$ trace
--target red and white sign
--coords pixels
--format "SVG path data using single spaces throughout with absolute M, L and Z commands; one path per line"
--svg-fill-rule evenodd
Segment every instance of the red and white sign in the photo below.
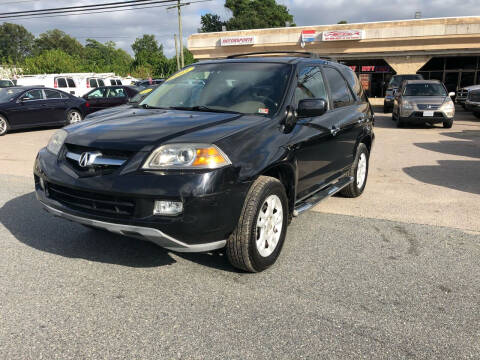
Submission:
M 327 31 L 322 33 L 322 41 L 331 41 L 352 40 L 359 40 L 364 39 L 365 35 L 365 34 L 364 30 L 334 30 L 332 31 Z
M 303 30 L 301 34 L 302 36 L 302 42 L 304 43 L 315 42 L 316 32 L 315 30 Z
M 254 45 L 255 43 L 255 36 L 237 36 L 235 37 L 229 37 L 221 38 L 221 46 L 233 46 L 250 45 Z

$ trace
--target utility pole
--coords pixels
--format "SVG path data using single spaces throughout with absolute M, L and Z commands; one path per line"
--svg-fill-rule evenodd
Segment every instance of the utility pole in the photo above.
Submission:
M 176 53 L 177 69 L 178 70 L 182 69 L 181 68 L 180 65 L 180 61 L 178 49 L 178 45 L 177 34 L 174 34 L 175 49 Z
M 191 5 L 191 3 L 189 2 L 181 3 L 181 0 L 177 0 L 177 4 L 173 6 L 167 8 L 167 10 L 177 8 L 178 16 L 179 39 L 179 48 L 180 46 L 179 52 L 180 50 L 181 67 L 183 68 L 185 65 L 184 59 L 183 42 L 182 19 L 181 21 L 181 7 Z M 211 0 L 202 0 L 198 1 L 192 1 L 195 2 L 200 2 L 213 1 Z
M 184 61 L 183 40 L 182 22 L 181 17 L 181 7 L 180 0 L 178 0 L 177 4 L 178 14 L 179 34 L 180 53 L 181 61 L 181 67 L 183 68 L 185 66 Z

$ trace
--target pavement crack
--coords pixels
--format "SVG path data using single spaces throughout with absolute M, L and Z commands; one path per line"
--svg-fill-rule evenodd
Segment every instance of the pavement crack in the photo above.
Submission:
M 408 232 L 404 227 L 400 225 L 396 225 L 395 227 L 394 225 L 394 230 L 401 235 L 405 237 L 409 244 L 408 251 L 407 249 L 407 254 L 417 256 L 421 255 L 420 254 L 420 243 L 416 237 Z

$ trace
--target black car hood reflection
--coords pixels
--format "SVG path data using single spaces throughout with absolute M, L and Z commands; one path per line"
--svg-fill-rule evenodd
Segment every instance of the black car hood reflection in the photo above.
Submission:
M 70 126 L 65 129 L 69 132 L 66 142 L 72 144 L 96 148 L 104 148 L 134 151 L 149 151 L 155 146 L 170 139 L 237 119 L 243 115 L 239 114 L 200 112 L 173 110 L 147 109 L 131 108 L 123 112 L 99 117 Z M 216 139 L 223 134 L 217 134 Z

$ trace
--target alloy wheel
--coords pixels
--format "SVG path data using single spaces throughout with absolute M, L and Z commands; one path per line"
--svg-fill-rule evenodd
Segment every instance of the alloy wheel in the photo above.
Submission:
M 260 209 L 257 219 L 256 244 L 259 254 L 263 257 L 268 257 L 273 253 L 277 246 L 282 232 L 283 222 L 283 209 L 281 199 L 276 195 L 269 195 L 266 199 Z
M 83 119 L 82 118 L 79 112 L 75 111 L 71 111 L 68 115 L 68 123 L 70 124 L 74 124 L 79 122 Z
M 359 159 L 357 167 L 356 180 L 357 188 L 361 189 L 364 184 L 366 178 L 367 166 L 367 159 L 365 153 L 361 153 Z

